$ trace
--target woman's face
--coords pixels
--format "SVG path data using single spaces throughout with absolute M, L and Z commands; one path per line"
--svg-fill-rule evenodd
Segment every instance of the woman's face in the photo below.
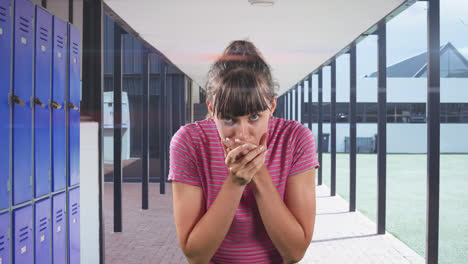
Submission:
M 238 138 L 243 143 L 247 142 L 253 144 L 258 145 L 263 134 L 268 131 L 268 124 L 270 116 L 272 115 L 276 107 L 276 98 L 274 98 L 273 103 L 267 103 L 271 110 L 267 110 L 249 115 L 232 117 L 228 116 L 218 117 L 213 115 L 213 110 L 209 101 L 207 101 L 208 108 L 215 121 L 219 135 L 223 140 L 227 137 L 233 141 Z

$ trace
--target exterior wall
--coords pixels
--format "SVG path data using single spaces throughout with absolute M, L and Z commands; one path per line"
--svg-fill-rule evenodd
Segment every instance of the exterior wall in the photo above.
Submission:
M 396 102 L 400 103 L 409 102 L 427 102 L 427 78 L 387 78 L 387 102 Z M 468 78 L 441 78 L 441 102 L 446 103 L 452 102 L 455 103 L 468 102 Z M 359 78 L 357 81 L 357 102 L 377 102 L 377 78 Z M 337 102 L 349 102 L 349 86 L 337 85 Z M 330 102 L 330 95 L 324 93 L 323 98 L 324 102 Z M 317 101 L 315 97 L 313 101 Z
M 387 153 L 426 153 L 427 139 L 427 125 L 424 123 L 419 124 L 397 123 L 387 123 Z M 427 78 L 387 78 L 387 103 L 425 103 L 427 100 Z M 468 135 L 468 124 L 441 123 L 441 153 L 468 153 L 468 140 L 462 135 Z M 441 78 L 441 103 L 468 103 L 468 78 Z M 377 78 L 358 78 L 357 83 L 357 102 L 377 102 Z M 345 137 L 349 136 L 349 124 L 345 123 L 337 123 L 337 152 L 345 152 Z M 337 78 L 337 102 L 349 102 L 349 81 L 344 78 Z M 357 123 L 357 137 L 373 137 L 377 132 L 377 123 Z M 323 98 L 323 102 L 330 102 L 330 88 L 324 88 Z M 316 83 L 313 83 L 313 101 L 318 102 Z M 323 123 L 323 133 L 330 133 L 330 124 Z M 313 124 L 313 132 L 316 137 L 318 133 L 317 124 Z
M 387 153 L 426 153 L 427 149 L 427 124 L 403 124 L 387 123 Z M 465 136 L 468 135 L 468 124 L 441 124 L 441 145 L 440 149 L 441 153 L 468 153 L 468 141 Z M 349 124 L 337 123 L 337 140 L 336 144 L 337 152 L 345 152 L 345 137 L 349 137 Z M 377 132 L 377 124 L 369 123 L 357 123 L 357 137 L 373 137 Z M 318 138 L 318 125 L 313 123 L 312 130 L 315 137 Z M 323 124 L 323 133 L 330 133 L 330 124 Z M 330 141 L 328 148 L 330 151 Z
M 80 186 L 82 195 L 80 195 L 80 205 L 82 209 L 80 213 L 80 220 L 82 228 L 80 230 L 81 263 L 99 263 L 99 205 L 97 201 L 99 200 L 99 185 L 98 178 L 99 166 L 98 133 L 99 125 L 95 122 L 82 122 L 80 124 L 80 168 L 81 182 Z

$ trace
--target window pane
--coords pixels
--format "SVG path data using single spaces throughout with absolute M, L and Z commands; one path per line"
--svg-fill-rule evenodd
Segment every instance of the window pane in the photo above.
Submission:
M 387 99 L 388 103 L 387 114 L 391 108 L 391 115 L 386 118 L 395 120 L 387 125 L 387 230 L 396 236 L 421 256 L 425 256 L 426 191 L 427 159 L 427 127 L 425 123 L 427 90 L 427 78 L 420 73 L 427 63 L 427 2 L 417 2 L 387 23 Z
M 468 258 L 468 224 L 468 213 L 466 206 L 468 199 L 466 192 L 468 185 L 466 170 L 466 162 L 468 158 L 468 141 L 466 137 L 468 133 L 468 88 L 468 0 L 445 0 L 440 2 L 441 43 L 442 47 L 441 52 L 441 114 L 440 137 L 440 215 L 439 238 L 439 263 L 464 263 Z
M 377 39 L 375 35 L 370 35 L 356 45 L 357 65 L 357 88 L 356 92 L 357 98 L 357 104 L 356 108 L 357 118 L 357 139 L 362 138 L 373 139 L 377 132 L 377 123 L 366 123 L 366 106 L 370 103 L 375 103 L 377 100 L 377 81 L 375 77 L 368 77 L 369 74 L 377 71 Z M 358 174 L 356 184 L 356 203 L 357 209 L 373 221 L 376 221 L 377 187 L 377 179 L 376 175 L 377 169 L 377 156 L 372 153 L 362 153 L 361 149 L 357 149 L 356 164 Z
M 339 195 L 348 201 L 349 201 L 349 178 L 350 173 L 349 158 L 349 138 L 349 112 L 350 76 L 350 58 L 349 54 L 343 54 L 337 58 L 336 63 L 336 107 L 336 115 L 335 119 L 337 123 L 336 126 L 336 173 L 337 181 L 336 190 Z

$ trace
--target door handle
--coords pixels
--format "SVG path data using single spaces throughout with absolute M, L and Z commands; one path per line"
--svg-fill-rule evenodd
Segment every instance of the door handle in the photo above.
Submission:
M 62 107 L 63 106 L 58 103 L 54 101 L 52 101 L 50 105 L 54 108 L 57 109 L 61 109 Z
M 23 107 L 25 106 L 24 102 L 16 95 L 12 95 L 11 100 L 12 98 L 12 102 L 17 104 Z
M 78 107 L 73 104 L 72 102 L 68 102 L 68 107 L 74 110 L 78 110 Z
M 45 106 L 40 100 L 40 99 L 36 97 L 35 99 L 34 97 L 34 103 L 38 105 L 39 105 L 44 108 Z

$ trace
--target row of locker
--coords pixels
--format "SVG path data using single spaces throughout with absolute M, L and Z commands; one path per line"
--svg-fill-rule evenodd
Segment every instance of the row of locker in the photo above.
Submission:
M 75 186 L 79 184 L 79 169 L 80 79 L 80 51 L 81 33 L 74 26 L 59 19 L 40 7 L 33 4 L 27 0 L 0 0 L 0 147 L 0 210 L 10 207 L 10 191 L 13 206 L 47 194 L 65 189 L 68 175 L 68 186 Z
M 53 196 L 36 202 L 33 209 L 33 205 L 29 205 L 12 211 L 12 218 L 10 216 L 10 212 L 0 214 L 0 263 L 4 264 L 13 263 L 19 263 L 23 264 L 32 263 L 42 264 L 57 263 L 65 263 L 76 264 L 80 263 L 80 199 L 79 186 L 69 190 L 68 209 L 66 205 L 66 193 L 62 192 Z M 67 260 L 67 248 L 68 246 L 68 263 Z

